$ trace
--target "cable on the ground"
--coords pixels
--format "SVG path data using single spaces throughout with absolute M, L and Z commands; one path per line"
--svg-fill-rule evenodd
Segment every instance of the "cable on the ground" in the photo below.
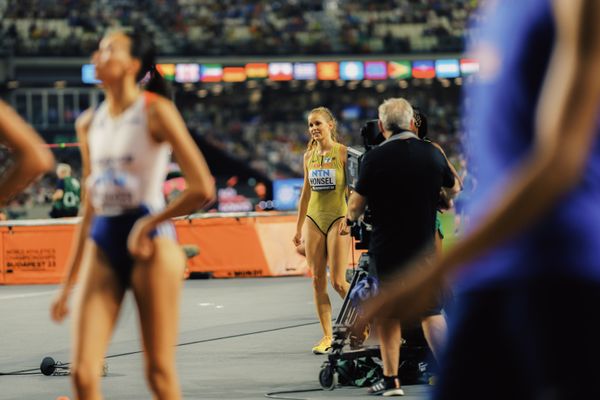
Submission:
M 14 371 L 3 373 L 5 372 L 0 372 L 0 376 L 4 376 L 25 375 L 38 375 L 42 373 L 39 370 L 39 368 L 32 368 L 34 369 L 30 369 Z
M 306 398 L 292 397 L 285 397 L 280 395 L 291 394 L 304 393 L 322 391 L 322 388 L 311 388 L 309 389 L 302 389 L 290 390 L 270 392 L 265 394 L 266 398 L 274 399 L 293 400 L 310 400 Z
M 180 343 L 174 346 L 177 347 L 181 347 L 191 345 L 223 340 L 242 337 L 273 332 L 307 326 L 319 324 L 319 322 L 310 322 L 306 323 L 303 323 L 255 331 L 236 334 L 188 342 Z M 41 374 L 39 367 L 37 368 L 26 369 L 7 372 L 0 372 L 0 376 L 31 375 L 36 375 Z M 137 350 L 139 351 L 125 352 L 106 356 L 105 359 L 115 358 L 143 353 L 143 350 Z M 71 363 L 63 363 L 62 366 L 67 366 Z

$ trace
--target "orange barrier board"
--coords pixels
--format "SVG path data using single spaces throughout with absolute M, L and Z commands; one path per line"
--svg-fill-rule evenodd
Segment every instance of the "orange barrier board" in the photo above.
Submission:
M 174 221 L 180 244 L 196 244 L 200 250 L 200 254 L 188 261 L 189 272 L 211 273 L 215 277 L 221 278 L 240 277 L 298 275 L 309 274 L 306 260 L 295 251 L 292 240 L 295 231 L 296 217 L 292 215 L 284 215 L 255 213 L 236 217 L 224 215 L 184 219 Z M 71 246 L 76 225 L 76 220 L 70 219 L 63 222 L 42 220 L 23 223 L 16 222 L 12 226 L 9 221 L 0 225 L 0 284 L 48 284 L 59 283 L 64 273 Z M 354 261 L 358 260 L 359 253 L 355 252 Z
M 221 218 L 180 220 L 175 223 L 180 244 L 196 244 L 200 250 L 200 254 L 189 261 L 189 272 L 210 272 L 215 277 L 240 277 L 290 275 L 285 273 L 281 274 L 276 272 L 281 270 L 277 262 L 272 264 L 267 261 L 268 256 L 263 250 L 263 244 L 257 232 L 257 226 L 262 224 L 261 220 L 270 220 L 271 218 L 250 217 L 252 218 Z M 300 267 L 304 261 L 302 257 L 296 254 L 290 241 L 289 245 L 283 260 L 279 261 L 296 264 L 295 274 L 306 273 Z M 274 239 L 282 243 L 283 238 Z
M 291 240 L 295 232 L 296 217 L 292 215 L 256 214 L 236 217 L 225 215 L 195 218 L 174 221 L 180 244 L 196 244 L 200 250 L 200 254 L 188 261 L 189 272 L 209 273 L 218 278 L 299 275 L 309 274 L 306 260 L 296 252 Z M 21 225 L 4 223 L 0 227 L 0 285 L 13 284 L 48 284 L 59 283 L 64 273 L 75 229 L 76 220 L 67 220 L 62 224 L 57 224 L 55 219 L 50 226 L 48 221 L 36 221 Z M 359 252 L 355 252 L 354 257 L 350 256 L 349 261 L 358 261 Z
M 74 232 L 74 225 L 55 225 L 53 226 L 24 226 L 4 227 L 0 229 L 1 241 L 0 250 L 1 274 L 0 284 L 41 284 L 58 283 L 62 279 Z

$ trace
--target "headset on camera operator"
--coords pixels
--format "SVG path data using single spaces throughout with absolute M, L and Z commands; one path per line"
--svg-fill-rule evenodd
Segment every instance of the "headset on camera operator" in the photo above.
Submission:
M 407 262 L 425 251 L 433 252 L 436 213 L 442 187 L 457 188 L 454 176 L 442 152 L 431 143 L 420 139 L 415 135 L 414 114 L 411 106 L 404 98 L 387 99 L 379 108 L 379 128 L 386 140 L 377 147 L 366 153 L 362 160 L 356 189 L 349 199 L 347 219 L 352 222 L 358 220 L 367 206 L 371 212 L 372 232 L 369 248 L 370 262 L 369 273 L 378 277 L 382 291 L 387 290 L 391 276 L 398 272 Z M 398 378 L 399 354 L 401 339 L 400 321 L 396 320 L 379 319 L 373 322 L 377 325 L 384 369 L 384 378 L 369 389 L 370 394 L 403 395 Z M 441 303 L 424 313 L 422 323 L 425 336 L 435 356 L 444 338 L 446 329 L 445 319 L 441 314 Z

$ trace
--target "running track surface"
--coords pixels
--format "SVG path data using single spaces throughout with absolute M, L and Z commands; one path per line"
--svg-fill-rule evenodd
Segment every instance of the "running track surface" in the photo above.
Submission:
M 265 393 L 298 389 L 319 389 L 318 373 L 325 356 L 314 356 L 310 350 L 322 335 L 316 319 L 310 278 L 302 277 L 214 280 L 190 280 L 185 282 L 182 294 L 179 344 L 177 351 L 177 365 L 184 399 L 265 399 Z M 0 286 L 0 372 L 37 368 L 44 356 L 51 356 L 57 360 L 68 362 L 70 353 L 70 318 L 60 326 L 51 322 L 48 311 L 50 302 L 57 290 L 57 286 Z M 118 355 L 140 351 L 137 317 L 132 297 L 127 294 L 108 354 L 109 375 L 101 380 L 105 398 L 134 400 L 151 398 L 144 379 L 141 354 Z M 26 376 L 0 376 L 0 400 L 54 400 L 59 396 L 68 396 L 73 399 L 69 377 L 30 375 Z M 281 395 L 280 398 L 315 399 L 374 398 L 365 394 L 366 389 L 345 387 L 329 391 L 318 391 Z M 406 400 L 425 400 L 429 391 L 428 386 L 405 386 Z M 335 314 L 342 302 L 330 288 Z

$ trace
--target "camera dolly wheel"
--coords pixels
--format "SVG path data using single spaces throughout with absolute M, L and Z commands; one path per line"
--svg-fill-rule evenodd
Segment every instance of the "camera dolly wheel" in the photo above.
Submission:
M 322 364 L 319 374 L 319 381 L 322 388 L 326 390 L 333 390 L 337 384 L 337 373 L 332 365 L 327 361 Z

